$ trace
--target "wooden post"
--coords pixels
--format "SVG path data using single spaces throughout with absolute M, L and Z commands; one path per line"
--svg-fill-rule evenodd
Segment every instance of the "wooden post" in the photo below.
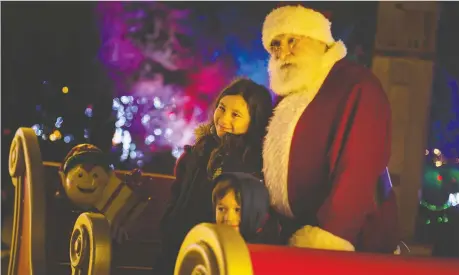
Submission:
M 436 33 L 439 8 L 437 2 L 379 2 L 374 54 L 372 65 L 373 72 L 379 77 L 390 100 L 392 112 L 392 152 L 389 167 L 394 183 L 399 205 L 399 219 L 402 238 L 409 241 L 414 235 L 415 223 L 419 205 L 418 193 L 421 187 L 423 171 L 423 164 L 428 131 L 435 51 Z

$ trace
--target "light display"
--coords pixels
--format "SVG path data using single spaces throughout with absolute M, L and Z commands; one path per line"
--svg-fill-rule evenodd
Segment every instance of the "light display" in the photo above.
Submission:
M 420 214 L 420 218 L 426 226 L 436 225 L 450 222 L 449 210 L 453 207 L 457 207 L 459 204 L 459 158 L 449 158 L 443 154 L 441 150 L 435 147 L 433 150 L 426 150 L 426 164 L 424 170 L 423 190 L 419 205 L 425 210 L 421 210 Z
M 194 108 L 190 118 L 185 118 L 185 113 L 178 109 L 185 104 L 190 98 L 180 95 L 180 91 L 174 93 L 165 89 L 161 89 L 161 91 L 166 91 L 163 98 L 157 93 L 153 98 L 147 97 L 122 96 L 113 100 L 113 108 L 117 113 L 116 129 L 112 141 L 114 146 L 120 146 L 122 151 L 120 157 L 122 162 L 128 159 L 136 161 L 137 165 L 141 167 L 145 160 L 145 147 L 149 148 L 147 152 L 158 150 L 162 148 L 172 148 L 172 154 L 177 158 L 182 152 L 182 148 L 193 140 L 194 134 L 194 130 L 202 119 L 203 115 L 203 111 L 198 107 Z M 130 133 L 132 128 L 135 133 L 135 134 Z
M 211 26 L 209 17 L 189 7 L 153 1 L 137 3 L 102 2 L 97 6 L 103 45 L 100 51 L 100 59 L 106 66 L 116 84 L 116 96 L 113 101 L 113 107 L 116 117 L 116 128 L 113 138 L 113 151 L 119 153 L 120 161 L 133 163 L 141 167 L 153 153 L 170 149 L 175 158 L 181 154 L 183 146 L 194 142 L 194 128 L 208 119 L 208 110 L 218 93 L 236 76 L 247 76 L 262 84 L 267 84 L 266 55 L 258 40 L 259 47 L 248 49 L 240 44 L 240 39 L 221 36 L 220 32 L 211 33 L 205 29 Z M 233 17 L 218 16 L 225 23 Z M 259 40 L 258 32 L 252 39 Z M 228 14 L 236 10 L 223 12 Z

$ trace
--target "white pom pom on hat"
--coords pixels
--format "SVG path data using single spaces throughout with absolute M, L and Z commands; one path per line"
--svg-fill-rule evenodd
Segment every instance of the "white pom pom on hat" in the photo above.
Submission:
M 329 46 L 335 42 L 331 32 L 331 22 L 322 14 L 316 11 L 297 5 L 299 6 L 286 6 L 275 9 L 265 18 L 262 31 L 262 42 L 265 49 L 269 51 L 270 46 L 272 39 L 281 34 L 290 34 L 307 36 L 325 43 Z

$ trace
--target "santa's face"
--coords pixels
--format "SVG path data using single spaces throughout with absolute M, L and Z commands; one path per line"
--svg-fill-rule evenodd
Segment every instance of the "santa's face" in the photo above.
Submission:
M 271 56 L 269 63 L 270 84 L 273 91 L 279 95 L 284 96 L 296 91 L 306 88 L 313 81 L 315 72 L 320 67 L 322 58 L 327 50 L 326 44 L 308 37 L 290 34 L 283 34 L 275 37 L 271 42 L 269 52 Z

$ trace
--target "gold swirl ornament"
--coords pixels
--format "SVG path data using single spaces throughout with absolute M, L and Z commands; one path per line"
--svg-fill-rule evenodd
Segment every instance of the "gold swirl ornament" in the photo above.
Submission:
M 9 171 L 15 190 L 15 198 L 14 215 L 8 274 L 46 274 L 47 264 L 45 249 L 46 245 L 46 224 L 42 221 L 46 220 L 46 187 L 44 179 L 43 163 L 37 137 L 34 130 L 30 128 L 21 127 L 16 132 L 10 148 L 9 161 Z
M 206 223 L 202 223 L 194 227 L 187 235 L 182 245 L 176 261 L 174 275 L 253 275 L 251 259 L 246 243 L 238 232 L 231 227 L 226 225 L 219 225 Z
M 76 221 L 74 227 L 70 240 L 70 260 L 72 271 L 72 275 L 110 275 L 111 259 L 111 250 L 110 227 L 108 220 L 102 214 L 85 212 L 81 214 Z

